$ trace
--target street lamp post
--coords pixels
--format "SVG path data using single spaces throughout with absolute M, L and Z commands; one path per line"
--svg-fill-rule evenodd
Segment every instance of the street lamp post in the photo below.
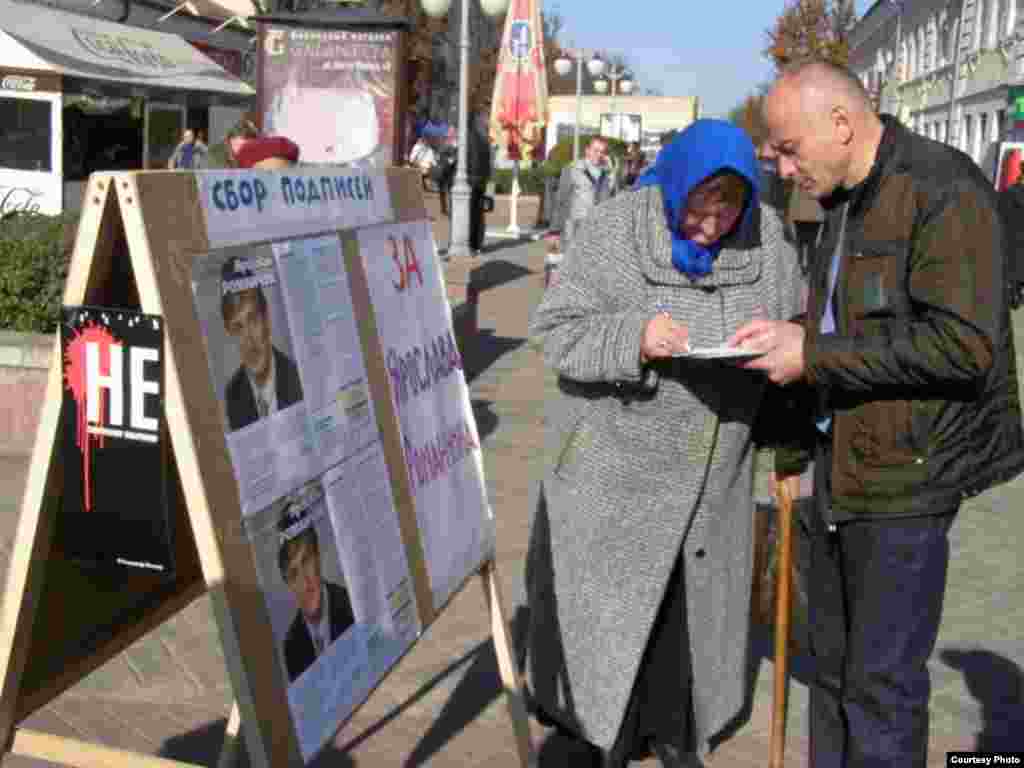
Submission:
M 461 6 L 459 47 L 460 51 L 459 98 L 459 110 L 457 136 L 457 166 L 450 199 L 451 229 L 448 257 L 465 257 L 471 254 L 469 241 L 471 188 L 468 179 L 468 123 L 469 91 L 468 87 L 470 46 L 469 19 L 469 0 L 459 0 Z M 429 16 L 438 18 L 448 13 L 452 0 L 420 0 L 424 12 Z M 485 14 L 492 17 L 500 15 L 508 8 L 509 0 L 480 0 L 481 7 Z
M 561 76 L 568 75 L 572 67 L 572 61 L 575 60 L 577 72 L 576 97 L 576 113 L 574 127 L 573 160 L 579 160 L 579 132 L 581 120 L 582 72 L 583 59 L 587 56 L 584 51 L 579 49 L 563 51 L 563 55 L 554 61 L 555 71 Z M 595 55 L 591 57 L 587 64 L 588 71 L 593 78 L 601 75 L 604 69 L 604 62 Z M 566 53 L 573 58 L 566 57 Z
M 621 122 L 615 108 L 616 86 L 618 86 L 622 94 L 628 95 L 632 90 L 633 84 L 630 74 L 623 67 L 612 67 L 605 75 L 606 80 L 600 80 L 595 83 L 595 88 L 603 94 L 608 88 L 608 81 L 611 81 L 611 98 L 610 111 L 615 124 L 615 138 L 622 139 Z

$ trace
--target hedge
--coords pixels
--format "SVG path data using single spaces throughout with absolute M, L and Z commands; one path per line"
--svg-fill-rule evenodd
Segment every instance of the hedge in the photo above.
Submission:
M 520 168 L 519 175 L 520 193 L 524 195 L 540 195 L 543 191 L 545 175 L 540 167 Z M 495 194 L 511 194 L 514 171 L 510 169 L 497 169 L 492 177 L 495 187 Z
M 19 213 L 5 215 L 0 220 L 0 329 L 27 332 L 52 333 L 60 323 L 63 291 L 71 252 L 70 244 L 78 215 L 51 216 Z

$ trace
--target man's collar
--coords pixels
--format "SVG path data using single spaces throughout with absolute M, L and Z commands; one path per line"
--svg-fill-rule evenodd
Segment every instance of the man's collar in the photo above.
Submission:
M 276 391 L 276 356 L 273 346 L 271 346 L 270 356 L 270 366 L 266 382 L 261 386 L 252 375 L 248 368 L 243 367 L 254 394 L 258 394 L 262 390 L 268 390 L 272 393 Z
M 314 625 L 306 619 L 305 615 L 300 612 L 302 619 L 305 623 L 315 646 L 316 642 L 315 637 L 319 635 L 324 639 L 324 651 L 330 642 L 330 606 L 328 592 L 326 586 L 326 582 L 321 581 L 321 616 L 319 622 Z
M 898 121 L 890 115 L 882 114 L 880 118 L 883 125 L 883 132 L 869 173 L 862 181 L 849 188 L 839 187 L 830 195 L 820 201 L 825 210 L 832 210 L 845 203 L 850 203 L 850 215 L 856 215 L 865 203 L 873 198 L 881 181 L 883 174 L 895 151 L 902 129 Z

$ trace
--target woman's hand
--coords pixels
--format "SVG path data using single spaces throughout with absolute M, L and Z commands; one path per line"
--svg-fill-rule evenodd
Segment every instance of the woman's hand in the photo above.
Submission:
M 668 358 L 687 352 L 689 348 L 687 327 L 674 321 L 667 312 L 659 312 L 646 325 L 642 336 L 640 349 L 642 362 L 658 359 Z

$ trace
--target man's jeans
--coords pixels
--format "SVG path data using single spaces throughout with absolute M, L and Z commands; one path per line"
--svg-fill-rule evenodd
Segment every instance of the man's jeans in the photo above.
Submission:
M 934 648 L 940 623 L 949 556 L 948 533 L 959 505 L 935 515 L 910 518 L 841 522 L 828 531 L 825 514 L 831 501 L 828 477 L 831 464 L 831 446 L 822 445 L 816 458 L 815 511 L 810 522 L 809 617 L 814 676 L 810 692 L 810 768 L 925 768 L 928 742 L 928 707 L 931 683 L 926 663 Z

